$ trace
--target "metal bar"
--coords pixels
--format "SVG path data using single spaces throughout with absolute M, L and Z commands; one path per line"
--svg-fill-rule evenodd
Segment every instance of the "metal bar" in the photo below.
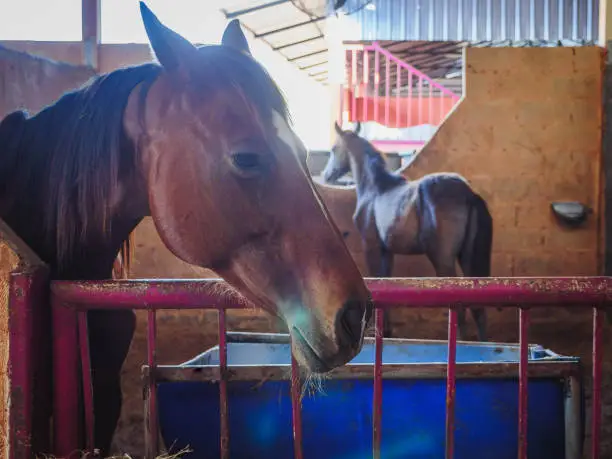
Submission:
M 375 65 L 374 74 L 374 93 L 373 97 L 374 103 L 374 121 L 377 122 L 379 121 L 379 109 L 378 105 L 379 95 L 380 73 L 380 50 L 376 49 L 375 52 L 375 60 L 374 67 Z
M 591 309 L 593 304 L 612 307 L 612 277 L 603 277 L 507 278 L 366 278 L 366 283 L 379 307 L 390 309 L 411 303 L 415 308 L 447 308 L 458 303 L 463 303 L 487 308 L 496 307 L 516 307 L 517 303 L 533 306 L 562 307 L 587 307 Z M 187 280 L 52 281 L 51 288 L 55 299 L 78 309 L 119 309 L 123 308 L 138 309 L 210 309 L 241 308 L 248 304 L 241 297 L 229 295 L 219 295 L 218 291 L 227 291 L 225 282 L 220 279 L 195 279 Z
M 291 42 L 278 46 L 272 48 L 273 51 L 278 51 L 294 46 L 308 43 L 319 39 L 323 39 L 325 37 L 322 35 L 317 35 L 306 39 L 295 42 Z
M 319 50 L 309 53 L 301 55 L 286 59 L 290 62 L 293 62 L 302 59 L 310 57 L 317 55 L 322 54 L 328 51 L 327 47 L 326 49 Z
M 351 115 L 350 119 L 358 120 L 357 109 L 357 92 L 358 82 L 356 74 L 357 70 L 357 50 L 353 49 L 351 52 L 351 73 L 349 79 L 349 83 L 351 98 Z
M 369 58 L 368 51 L 364 48 L 363 55 L 363 78 L 365 91 L 364 96 L 365 101 L 364 102 L 364 106 L 363 115 L 364 121 L 367 121 L 369 100 L 368 92 L 369 86 Z
M 422 98 L 423 88 L 423 79 L 422 77 L 418 77 L 418 121 L 419 125 L 423 124 L 422 109 L 423 102 Z
M 294 459 L 303 459 L 302 440 L 302 429 L 301 406 L 301 390 L 302 390 L 298 363 L 297 362 L 292 353 L 291 360 L 291 390 L 292 412 L 293 441 L 294 443 Z
M 375 312 L 375 354 L 374 377 L 373 402 L 373 459 L 381 459 L 381 435 L 382 413 L 382 363 L 383 341 L 384 311 L 376 307 Z
M 527 459 L 528 435 L 528 374 L 529 352 L 528 336 L 529 326 L 529 310 L 522 306 L 519 310 L 519 337 L 520 349 L 519 372 L 519 408 L 518 431 L 518 459 Z
M 327 17 L 322 17 L 318 17 L 310 19 L 310 20 L 294 24 L 284 27 L 278 29 L 274 29 L 266 32 L 254 35 L 254 38 L 262 38 L 278 33 L 283 32 L 311 24 L 314 24 L 321 21 Z
M 227 19 L 233 19 L 247 14 L 265 9 L 283 4 L 288 2 L 291 0 L 277 0 L 267 3 L 261 4 L 251 7 L 240 10 L 238 10 L 231 12 L 227 12 L 225 15 Z
M 228 394 L 227 379 L 227 359 L 226 314 L 226 310 L 219 310 L 218 315 L 219 352 L 219 370 L 220 374 L 219 385 L 220 409 L 220 443 L 221 459 L 229 459 L 230 455 L 229 440 L 230 439 L 229 424 Z
M 447 371 L 446 402 L 446 459 L 452 459 L 454 456 L 454 442 L 455 408 L 456 378 L 456 358 L 458 314 L 456 307 L 451 307 L 449 310 L 448 335 L 448 348 Z
M 46 431 L 36 431 L 34 427 L 33 412 L 36 398 L 46 398 L 35 393 L 35 388 L 39 383 L 41 388 L 50 383 L 48 374 L 42 374 L 34 369 L 40 369 L 42 361 L 39 353 L 42 346 L 48 347 L 43 338 L 46 330 L 39 329 L 39 324 L 49 325 L 35 318 L 40 318 L 47 306 L 46 297 L 48 286 L 48 271 L 40 267 L 30 271 L 12 274 L 9 279 L 8 323 L 9 331 L 8 367 L 10 368 L 11 383 L 10 390 L 10 405 L 7 407 L 11 432 L 8 439 L 9 445 L 8 459 L 13 459 L 33 457 L 33 444 L 41 448 L 48 445 L 47 439 L 50 426 L 45 423 Z
M 428 98 L 429 96 L 428 105 L 428 122 L 429 124 L 433 124 L 432 113 L 433 115 L 433 87 L 430 83 L 428 86 Z
M 604 311 L 596 306 L 593 310 L 593 366 L 592 373 L 593 385 L 592 392 L 591 447 L 591 459 L 599 459 L 600 455 L 601 416 L 601 398 L 602 376 L 603 352 L 603 335 Z
M 387 58 L 392 60 L 397 63 L 402 67 L 412 72 L 416 75 L 430 82 L 435 87 L 455 100 L 459 100 L 459 96 L 444 86 L 436 82 L 427 75 L 406 62 L 396 58 L 393 54 L 383 47 L 377 42 L 373 42 L 375 43 L 365 48 L 368 50 L 377 51 L 382 54 Z
M 157 400 L 157 386 L 156 373 L 157 369 L 156 348 L 156 340 L 157 336 L 156 329 L 156 311 L 152 309 L 148 311 L 147 322 L 147 363 L 149 368 L 148 395 L 147 416 L 148 422 L 146 439 L 145 452 L 147 459 L 153 459 L 159 454 L 158 435 L 159 430 L 158 427 Z
M 83 398 L 85 418 L 86 449 L 88 453 L 92 453 L 95 447 L 94 440 L 94 426 L 95 418 L 92 377 L 88 333 L 87 311 L 78 311 L 78 331 L 81 366 L 83 394 Z
M 389 128 L 390 110 L 390 83 L 391 85 L 390 79 L 391 75 L 390 74 L 390 60 L 386 58 L 385 67 L 385 111 L 384 118 L 385 122 L 384 125 Z
M 413 91 L 412 87 L 413 81 L 413 74 L 411 70 L 408 70 L 408 95 L 406 103 L 407 117 L 407 126 L 410 127 L 412 122 L 412 99 Z
M 79 373 L 78 369 L 79 363 L 79 352 L 77 311 L 66 307 L 56 298 L 52 303 L 53 327 L 53 410 L 54 452 L 57 457 L 68 457 L 75 451 L 79 450 Z
M 401 68 L 398 64 L 396 70 L 396 85 L 395 108 L 395 118 L 396 128 L 400 128 L 401 124 L 400 105 L 400 100 L 401 78 Z

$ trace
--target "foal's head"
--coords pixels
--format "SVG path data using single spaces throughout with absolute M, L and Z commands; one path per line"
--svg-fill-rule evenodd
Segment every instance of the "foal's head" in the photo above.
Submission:
M 364 149 L 366 140 L 359 137 L 361 123 L 357 123 L 354 131 L 344 130 L 336 122 L 334 126 L 337 134 L 337 140 L 331 150 L 329 159 L 322 173 L 324 181 L 331 184 L 335 183 L 346 174 L 351 171 L 351 154 L 364 154 Z
M 160 23 L 150 10 L 141 3 L 142 16 L 152 48 L 164 70 L 145 95 L 134 93 L 126 110 L 125 126 L 129 136 L 139 149 L 139 159 L 148 191 L 150 212 L 162 239 L 174 254 L 192 264 L 213 269 L 251 301 L 284 319 L 291 333 L 295 357 L 311 371 L 324 372 L 350 361 L 361 348 L 365 326 L 371 314 L 370 296 L 357 267 L 307 173 L 305 147 L 290 126 L 286 104 L 277 86 L 259 63 L 251 56 L 247 41 L 237 21 L 230 22 L 224 33 L 221 45 L 196 47 Z

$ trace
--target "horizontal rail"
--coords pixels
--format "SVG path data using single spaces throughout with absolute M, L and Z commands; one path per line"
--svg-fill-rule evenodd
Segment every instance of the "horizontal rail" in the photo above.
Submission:
M 225 374 L 226 381 L 251 381 L 255 382 L 270 381 L 289 381 L 291 377 L 290 364 L 285 365 L 228 365 Z M 425 363 L 389 364 L 381 363 L 382 379 L 445 379 L 447 374 L 447 363 Z M 460 363 L 456 362 L 455 375 L 456 379 L 477 379 L 518 378 L 519 362 Z M 170 365 L 158 365 L 154 371 L 156 381 L 160 382 L 197 381 L 219 381 L 221 377 L 221 371 L 218 365 L 212 365 L 181 367 Z M 527 369 L 529 378 L 551 378 L 575 376 L 579 375 L 579 361 L 555 361 L 539 360 L 529 362 Z M 352 379 L 369 380 L 373 378 L 374 364 L 349 364 L 332 371 L 326 375 L 325 379 Z M 143 366 L 143 375 L 148 377 L 151 373 L 151 367 Z
M 363 48 L 368 51 L 380 52 L 387 59 L 395 63 L 421 79 L 426 81 L 433 87 L 434 87 L 454 100 L 460 100 L 459 96 L 427 75 L 406 62 L 396 57 L 385 48 L 381 46 L 378 42 L 376 42 Z
M 382 308 L 386 309 L 408 305 L 414 308 L 446 308 L 464 305 L 488 307 L 547 306 L 599 307 L 612 305 L 612 278 L 603 277 L 521 278 L 367 278 L 366 282 L 374 301 Z M 203 279 L 199 280 L 125 280 L 103 281 L 53 281 L 51 288 L 56 300 L 79 309 L 214 309 L 241 308 L 249 304 L 236 293 L 231 295 L 232 289 L 222 279 Z

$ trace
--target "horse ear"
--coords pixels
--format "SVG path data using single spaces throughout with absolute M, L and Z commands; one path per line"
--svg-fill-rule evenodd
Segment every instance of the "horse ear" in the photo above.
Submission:
M 344 132 L 336 120 L 334 123 L 334 127 L 336 131 L 337 134 L 342 137 L 344 134 Z
M 140 5 L 141 15 L 149 41 L 157 59 L 164 68 L 172 72 L 176 71 L 181 72 L 185 70 L 185 67 L 190 60 L 197 55 L 197 48 L 184 38 L 161 23 L 152 11 L 141 0 Z
M 361 123 L 358 121 L 356 124 L 354 131 L 354 134 L 359 134 L 361 127 Z
M 223 34 L 221 43 L 223 45 L 231 47 L 239 51 L 249 55 L 251 54 L 247 40 L 243 32 L 238 19 L 234 19 L 229 22 Z

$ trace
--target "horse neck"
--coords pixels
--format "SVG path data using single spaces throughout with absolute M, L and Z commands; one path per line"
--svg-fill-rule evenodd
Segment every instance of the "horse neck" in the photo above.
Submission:
M 397 177 L 387 170 L 386 165 L 382 156 L 374 156 L 379 154 L 374 152 L 364 152 L 357 154 L 351 154 L 351 171 L 355 181 L 358 195 L 362 195 L 373 190 L 377 194 L 385 191 L 399 182 L 401 178 Z

